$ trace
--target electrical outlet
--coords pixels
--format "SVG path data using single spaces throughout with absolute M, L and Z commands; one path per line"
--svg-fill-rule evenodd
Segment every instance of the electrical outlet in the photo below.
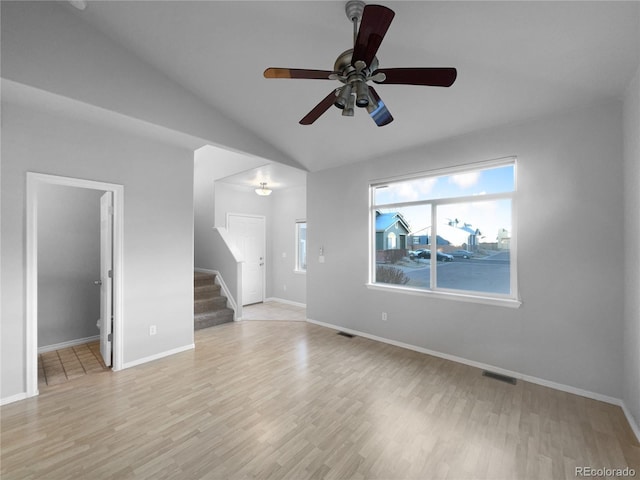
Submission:
M 382 317 L 381 315 L 382 321 L 387 321 L 388 315 L 387 317 L 387 312 L 382 312 Z
M 151 336 L 156 335 L 157 332 L 156 325 L 151 325 L 149 328 L 149 335 Z

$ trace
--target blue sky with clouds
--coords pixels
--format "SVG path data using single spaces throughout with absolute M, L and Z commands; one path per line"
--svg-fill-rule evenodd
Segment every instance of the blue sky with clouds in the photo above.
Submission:
M 479 200 L 437 206 L 438 226 L 457 219 L 459 227 L 466 223 L 480 230 L 483 237 L 481 241 L 492 242 L 496 240 L 498 230 L 504 228 L 511 232 L 511 202 L 507 199 L 482 201 L 482 195 L 514 191 L 515 186 L 514 165 L 508 165 L 499 167 L 456 174 L 422 178 L 392 183 L 375 190 L 375 204 L 379 205 L 427 200 L 477 196 Z M 385 212 L 398 211 L 403 214 L 410 224 L 412 233 L 423 234 L 425 230 L 431 226 L 431 212 L 428 206 L 379 208 Z

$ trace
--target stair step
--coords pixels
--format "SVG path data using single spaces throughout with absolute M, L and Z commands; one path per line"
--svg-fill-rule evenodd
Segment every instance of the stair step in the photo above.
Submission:
M 205 272 L 194 272 L 194 329 L 197 330 L 234 321 L 234 310 L 227 308 L 227 298 L 221 295 L 221 286 L 215 283 L 216 275 Z
M 194 272 L 194 287 L 197 287 L 207 285 L 211 285 L 215 284 L 216 275 L 211 273 L 201 272 Z
M 194 300 L 198 300 L 207 298 L 211 298 L 221 296 L 220 291 L 221 293 L 221 286 L 216 284 L 212 284 L 208 285 L 194 286 Z
M 219 310 L 226 307 L 226 303 L 227 301 L 226 297 L 219 296 L 213 298 L 201 299 L 194 301 L 194 313 L 197 314 L 201 313 L 205 313 L 209 311 Z
M 233 322 L 233 317 L 234 313 L 232 309 L 224 308 L 219 310 L 195 315 L 194 320 L 194 329 L 198 330 L 227 323 Z

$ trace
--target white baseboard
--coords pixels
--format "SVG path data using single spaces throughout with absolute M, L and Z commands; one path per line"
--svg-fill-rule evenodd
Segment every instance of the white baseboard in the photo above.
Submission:
M 8 404 L 26 399 L 28 397 L 26 392 L 22 392 L 24 393 L 21 393 L 4 398 L 0 399 L 0 406 Z
M 94 335 L 96 336 L 87 337 L 51 345 L 40 347 L 38 347 L 38 354 L 44 353 L 52 351 L 71 347 L 88 343 L 95 341 L 100 339 L 100 335 Z
M 623 401 L 620 405 L 634 434 L 635 434 L 637 441 L 640 442 L 640 428 L 634 417 L 628 409 Z
M 362 337 L 403 348 L 467 365 L 484 370 L 487 370 L 516 378 L 525 381 L 554 389 L 619 406 L 621 407 L 636 437 L 640 442 L 640 430 L 633 417 L 621 399 L 562 384 L 483 363 L 452 355 L 385 338 L 332 324 L 307 318 L 307 322 Z
M 195 344 L 194 343 L 187 345 L 173 349 L 163 352 L 139 359 L 129 362 L 123 363 L 122 369 L 130 368 L 169 356 L 186 351 L 191 350 L 195 348 Z
M 306 308 L 306 304 L 276 297 L 269 297 L 264 300 L 266 302 L 276 302 L 286 304 L 303 308 Z

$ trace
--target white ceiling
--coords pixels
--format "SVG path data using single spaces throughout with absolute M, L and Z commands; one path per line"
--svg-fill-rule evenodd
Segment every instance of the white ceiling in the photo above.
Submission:
M 381 67 L 455 66 L 459 77 L 451 88 L 385 85 L 375 87 L 396 119 L 389 127 L 376 127 L 363 109 L 352 118 L 341 117 L 339 110 L 332 108 L 312 126 L 301 126 L 297 122 L 336 86 L 333 81 L 311 80 L 266 80 L 261 75 L 266 67 L 331 69 L 338 54 L 352 46 L 352 28 L 344 13 L 344 2 L 322 1 L 90 1 L 86 10 L 74 12 L 203 99 L 314 171 L 374 157 L 487 127 L 515 122 L 620 96 L 638 67 L 640 55 L 639 2 L 535 2 L 381 1 L 397 13 L 378 53 Z
M 241 186 L 249 190 L 259 187 L 261 183 L 266 183 L 269 188 L 275 191 L 292 187 L 306 185 L 306 172 L 302 170 L 278 163 L 268 161 L 264 159 L 233 152 L 210 145 L 206 145 L 195 152 L 196 167 L 196 173 L 210 177 L 217 181 Z

